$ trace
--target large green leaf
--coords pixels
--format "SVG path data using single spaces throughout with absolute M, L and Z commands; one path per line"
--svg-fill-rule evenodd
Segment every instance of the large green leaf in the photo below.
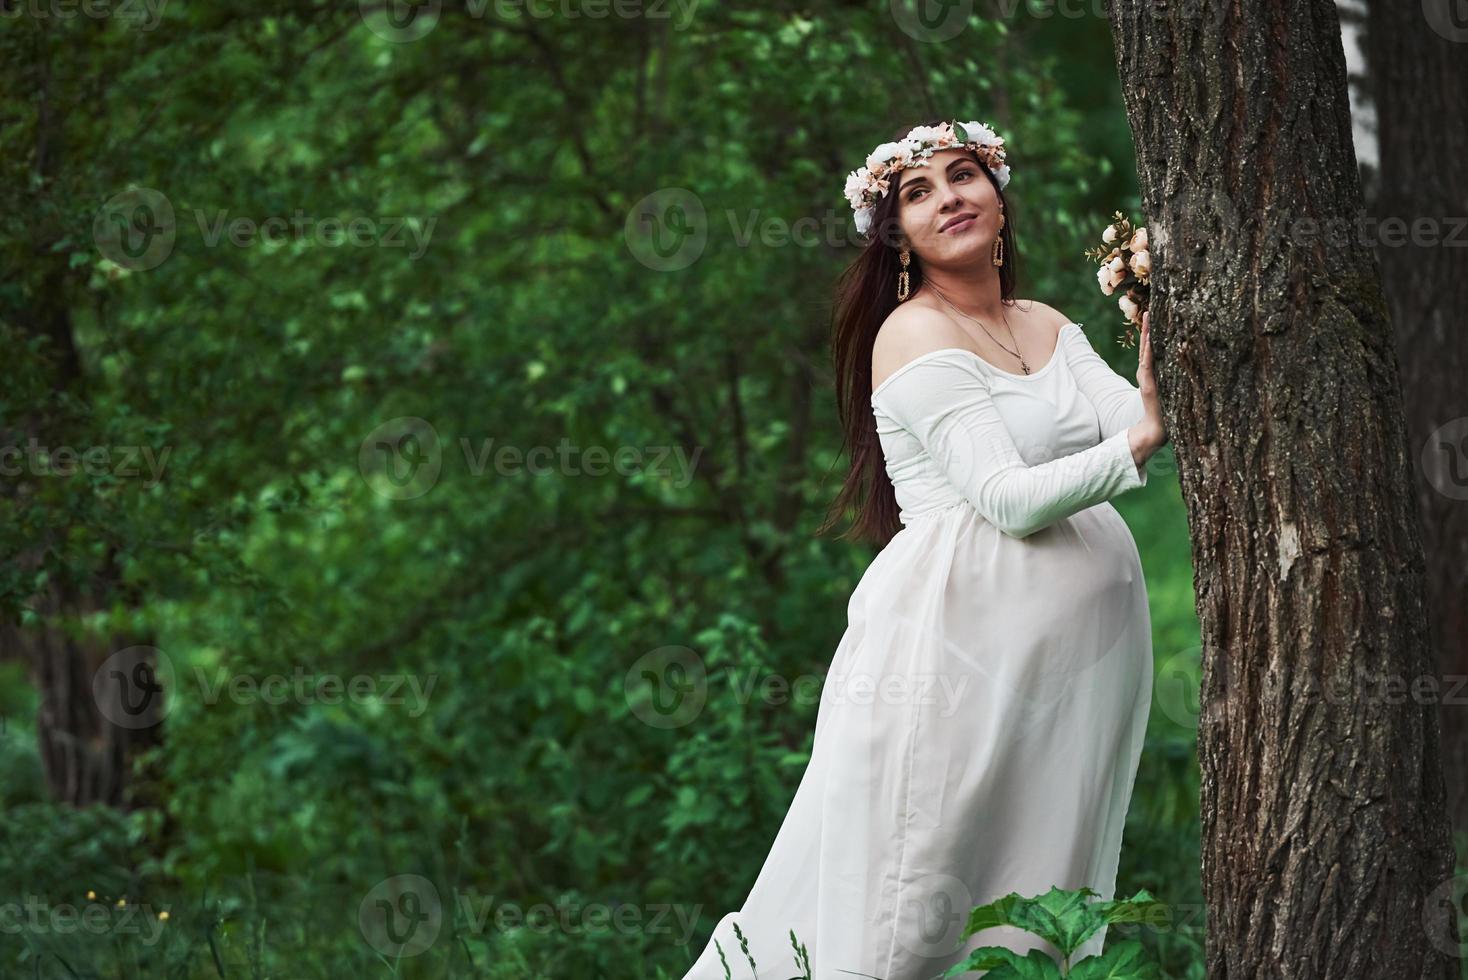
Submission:
M 972 951 L 965 961 L 945 971 L 944 976 L 955 976 L 972 971 L 987 970 L 986 980 L 1061 980 L 1062 974 L 1054 959 L 1042 950 L 1030 950 L 1025 957 L 1002 947 L 982 947 Z
M 1160 980 L 1161 972 L 1156 962 L 1150 956 L 1140 942 L 1132 939 L 1111 944 L 1102 955 L 1082 958 L 1073 965 L 1068 975 L 1071 980 Z
M 1108 923 L 1140 923 L 1156 925 L 1165 925 L 1170 917 L 1170 909 L 1168 905 L 1155 899 L 1147 890 L 1141 889 L 1130 899 L 1094 903 L 1094 908 L 1101 913 Z
M 963 936 L 969 936 L 983 929 L 999 926 L 1013 926 L 1034 934 L 1052 943 L 1067 958 L 1090 936 L 1106 924 L 1104 917 L 1087 903 L 1087 897 L 1100 895 L 1094 890 L 1086 887 L 1072 892 L 1053 886 L 1041 896 L 1024 897 L 1013 892 L 992 903 L 973 909 Z

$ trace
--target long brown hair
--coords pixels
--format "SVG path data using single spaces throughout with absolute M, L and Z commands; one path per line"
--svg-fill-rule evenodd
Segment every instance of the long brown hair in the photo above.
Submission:
M 889 192 L 877 201 L 867 244 L 838 279 L 832 313 L 832 350 L 838 411 L 844 437 L 843 449 L 849 449 L 851 462 L 843 485 L 817 535 L 833 529 L 850 507 L 857 510 L 851 527 L 840 536 L 884 545 L 901 529 L 894 489 L 886 470 L 870 399 L 872 387 L 872 353 L 878 330 L 899 303 L 896 297 L 900 242 L 897 216 L 898 180 L 894 180 Z M 1002 303 L 1014 305 L 1017 254 L 1014 216 L 991 170 L 973 153 L 979 168 L 989 179 L 1007 218 L 1000 232 L 1005 260 L 999 271 Z M 924 279 L 922 264 L 914 254 L 909 265 L 910 295 L 920 288 Z M 895 133 L 891 140 L 900 142 L 913 127 L 909 126 Z M 917 125 L 938 126 L 945 120 L 935 120 Z

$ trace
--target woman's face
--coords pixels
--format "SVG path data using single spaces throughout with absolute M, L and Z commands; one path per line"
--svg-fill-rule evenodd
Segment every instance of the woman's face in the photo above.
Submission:
M 898 224 L 911 249 L 924 260 L 938 264 L 957 264 L 990 248 L 999 231 L 1000 203 L 994 187 L 970 152 L 962 149 L 946 149 L 934 153 L 924 165 L 906 168 L 899 173 L 898 200 Z

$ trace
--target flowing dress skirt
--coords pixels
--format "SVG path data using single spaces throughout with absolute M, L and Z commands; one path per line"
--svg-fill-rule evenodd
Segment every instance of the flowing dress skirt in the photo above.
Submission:
M 1022 539 L 1006 536 L 963 502 L 925 514 L 905 526 L 873 560 L 850 599 L 847 628 L 830 664 L 817 713 L 812 754 L 785 819 L 741 910 L 724 915 L 684 980 L 714 980 L 725 976 L 714 941 L 721 943 L 735 980 L 784 980 L 799 976 L 789 938 L 791 928 L 809 950 L 813 980 L 847 980 L 857 974 L 889 980 L 928 980 L 980 946 L 1059 951 L 1031 934 L 1007 927 L 986 930 L 959 944 L 971 908 L 1014 892 L 1027 895 L 1088 886 L 1113 899 L 1122 835 L 1150 706 L 1153 670 L 1149 611 L 1140 561 L 1130 530 L 1110 503 L 1103 501 Z M 758 975 L 752 975 L 733 930 L 735 921 L 748 939 Z M 1101 952 L 1104 930 L 1076 951 L 1075 958 Z

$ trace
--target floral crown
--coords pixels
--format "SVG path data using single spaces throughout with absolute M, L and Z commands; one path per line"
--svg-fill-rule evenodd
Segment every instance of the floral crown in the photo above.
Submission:
M 944 124 L 914 127 L 901 141 L 880 144 L 868 156 L 864 166 L 848 175 L 844 193 L 854 211 L 857 230 L 864 235 L 870 227 L 878 199 L 887 195 L 891 176 L 908 167 L 925 165 L 935 151 L 954 148 L 972 149 L 993 174 L 1001 190 L 1010 179 L 1010 169 L 1005 163 L 1004 139 L 986 125 L 978 122 Z

